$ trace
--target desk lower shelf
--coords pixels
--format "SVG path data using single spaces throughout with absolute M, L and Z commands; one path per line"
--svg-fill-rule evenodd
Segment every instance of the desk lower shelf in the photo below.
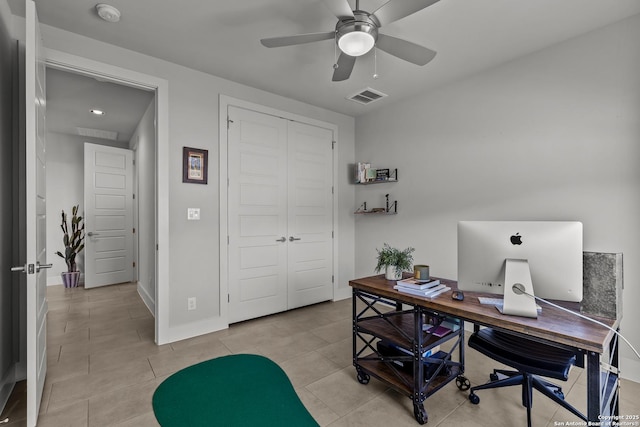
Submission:
M 398 392 L 412 398 L 414 395 L 414 384 L 413 375 L 405 371 L 392 369 L 389 364 L 379 360 L 365 360 L 375 357 L 374 353 L 362 359 L 358 360 L 357 367 L 374 377 L 386 383 Z M 449 366 L 449 375 L 444 375 L 438 376 L 428 381 L 423 382 L 426 387 L 423 391 L 424 395 L 423 397 L 426 398 L 457 377 L 461 374 L 460 366 Z

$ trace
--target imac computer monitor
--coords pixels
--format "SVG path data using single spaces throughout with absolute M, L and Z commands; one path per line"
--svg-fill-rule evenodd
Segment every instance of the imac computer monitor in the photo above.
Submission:
M 583 280 L 582 223 L 577 222 L 529 221 L 460 221 L 458 225 L 458 286 L 460 290 L 495 293 L 504 295 L 502 313 L 530 317 L 537 317 L 536 305 L 533 295 L 540 298 L 576 302 L 582 301 Z

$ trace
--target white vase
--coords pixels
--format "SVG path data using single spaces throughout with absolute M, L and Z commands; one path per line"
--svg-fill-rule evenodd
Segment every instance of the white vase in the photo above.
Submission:
M 398 280 L 402 279 L 402 270 L 398 269 L 394 266 L 390 265 L 386 267 L 385 276 L 386 280 Z

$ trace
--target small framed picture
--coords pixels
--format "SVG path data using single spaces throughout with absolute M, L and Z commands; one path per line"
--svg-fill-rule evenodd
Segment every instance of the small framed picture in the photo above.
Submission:
M 183 147 L 183 182 L 190 183 L 207 184 L 208 170 L 208 150 L 199 149 L 188 147 Z

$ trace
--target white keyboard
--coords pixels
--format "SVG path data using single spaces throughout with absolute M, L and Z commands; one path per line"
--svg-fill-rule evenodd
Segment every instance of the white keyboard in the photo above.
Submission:
M 480 297 L 479 297 L 478 298 L 479 302 L 484 305 L 498 305 L 496 304 L 502 305 L 503 303 L 503 298 Z
M 482 297 L 478 297 L 478 301 L 483 305 L 492 305 L 498 307 L 500 310 L 504 303 L 503 298 Z M 536 304 L 536 308 L 539 313 L 542 309 L 540 305 Z

